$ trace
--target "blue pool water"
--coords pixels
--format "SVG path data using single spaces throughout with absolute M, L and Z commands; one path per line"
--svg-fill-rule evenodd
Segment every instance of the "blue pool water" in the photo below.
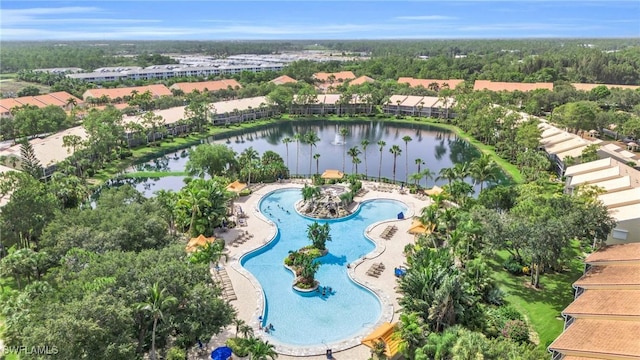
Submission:
M 371 291 L 355 283 L 348 277 L 346 265 L 374 250 L 375 245 L 364 236 L 365 229 L 374 222 L 395 218 L 399 212 L 406 212 L 406 206 L 400 202 L 389 200 L 374 200 L 363 203 L 355 214 L 342 220 L 329 220 L 332 241 L 327 242 L 328 254 L 318 259 L 322 264 L 316 276 L 321 286 L 332 287 L 332 293 L 325 296 L 317 293 L 303 295 L 292 289 L 293 274 L 282 265 L 290 250 L 296 250 L 310 243 L 306 235 L 307 226 L 314 221 L 298 215 L 293 206 L 301 197 L 300 189 L 285 189 L 270 193 L 260 202 L 260 211 L 278 226 L 279 232 L 275 239 L 266 246 L 244 256 L 240 264 L 253 274 L 261 284 L 265 297 L 264 324 L 273 324 L 275 330 L 270 335 L 280 343 L 299 346 L 317 345 L 344 340 L 371 328 L 379 319 L 381 312 L 381 303 Z

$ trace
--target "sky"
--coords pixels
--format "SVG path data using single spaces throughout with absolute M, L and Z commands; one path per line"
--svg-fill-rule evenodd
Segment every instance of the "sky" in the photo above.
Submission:
M 640 37 L 640 0 L 612 1 L 561 0 L 503 1 L 460 0 L 386 1 L 329 0 L 317 1 L 294 0 L 290 1 L 142 0 L 35 1 L 25 0 L 1 0 L 0 5 L 0 41 L 25 40 L 279 40 L 330 39 L 412 39 L 575 38 Z

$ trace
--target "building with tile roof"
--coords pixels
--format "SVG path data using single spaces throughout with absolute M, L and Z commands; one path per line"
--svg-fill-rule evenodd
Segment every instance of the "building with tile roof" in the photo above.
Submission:
M 10 98 L 0 99 L 0 117 L 12 117 L 11 110 L 16 107 L 27 105 L 31 105 L 40 108 L 52 105 L 60 107 L 67 111 L 69 111 L 77 106 L 81 106 L 85 103 L 80 99 L 64 91 L 34 96 L 29 96 L 14 98 Z
M 486 90 L 498 92 L 501 91 L 508 91 L 506 92 L 519 91 L 526 92 L 540 89 L 544 89 L 548 90 L 553 91 L 553 83 L 526 83 L 504 82 L 495 82 L 488 80 L 476 80 L 474 84 L 474 90 L 477 91 Z
M 282 75 L 270 81 L 272 83 L 279 85 L 290 83 L 297 83 L 298 81 L 286 75 Z
M 86 90 L 83 94 L 83 98 L 86 102 L 90 98 L 99 99 L 105 96 L 111 100 L 109 101 L 115 101 L 118 99 L 125 100 L 123 99 L 130 97 L 136 92 L 142 94 L 149 91 L 154 99 L 163 96 L 173 96 L 172 92 L 164 84 L 154 84 L 152 85 L 133 87 L 111 88 L 99 88 Z
M 186 82 L 176 83 L 170 86 L 170 89 L 178 89 L 182 91 L 186 94 L 188 94 L 194 91 L 204 92 L 205 91 L 213 92 L 221 90 L 225 90 L 229 88 L 234 89 L 242 88 L 242 86 L 239 82 L 234 79 L 222 79 L 224 80 L 219 80 L 200 82 Z
M 313 78 L 317 83 L 316 87 L 319 91 L 324 92 L 330 92 L 335 91 L 337 87 L 347 82 L 356 78 L 352 71 L 343 71 L 334 73 L 322 72 L 313 74 Z
M 640 243 L 630 243 L 626 244 L 610 245 L 587 256 L 585 260 L 585 274 L 573 284 L 576 292 L 575 300 L 562 312 L 565 322 L 564 332 L 548 347 L 553 355 L 553 360 L 634 359 L 640 358 L 640 342 L 637 337 L 640 330 Z
M 366 83 L 372 83 L 376 81 L 372 78 L 363 75 L 355 79 L 349 81 L 348 84 L 351 85 L 360 85 Z
M 388 114 L 431 117 L 443 117 L 452 118 L 456 116 L 452 109 L 455 104 L 454 98 L 442 98 L 431 96 L 396 95 L 395 95 L 392 95 L 383 107 L 383 111 Z
M 451 89 L 455 89 L 458 85 L 464 82 L 464 80 L 460 79 L 417 79 L 410 77 L 400 77 L 397 82 L 400 84 L 406 83 L 413 88 L 421 86 L 427 89 L 431 89 L 435 91 L 439 91 L 439 90 L 447 87 Z

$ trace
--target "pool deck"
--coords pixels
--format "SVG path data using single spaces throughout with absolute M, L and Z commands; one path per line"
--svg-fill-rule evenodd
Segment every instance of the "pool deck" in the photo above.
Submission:
M 397 279 L 394 274 L 394 268 L 403 265 L 405 259 L 403 252 L 405 245 L 413 242 L 414 236 L 407 232 L 412 222 L 412 216 L 419 215 L 422 208 L 430 204 L 430 199 L 400 192 L 398 187 L 370 182 L 363 182 L 363 188 L 367 190 L 362 196 L 356 197 L 356 201 L 379 199 L 390 199 L 402 201 L 409 208 L 404 220 L 391 220 L 374 223 L 366 229 L 367 236 L 376 243 L 376 248 L 370 253 L 350 264 L 349 274 L 353 280 L 373 290 L 382 302 L 382 315 L 377 324 L 373 325 L 360 336 L 340 342 L 316 347 L 296 347 L 279 344 L 267 334 L 259 329 L 258 317 L 262 314 L 263 304 L 262 290 L 255 278 L 239 264 L 241 256 L 268 243 L 276 234 L 276 226 L 257 210 L 262 197 L 275 190 L 290 188 L 303 188 L 304 180 L 295 180 L 291 182 L 268 184 L 257 189 L 250 196 L 238 198 L 235 203 L 241 207 L 246 215 L 246 226 L 215 235 L 224 239 L 230 256 L 227 262 L 222 264 L 232 288 L 230 302 L 237 311 L 238 317 L 253 327 L 255 336 L 274 344 L 279 355 L 277 359 L 326 359 L 325 350 L 331 348 L 335 359 L 368 359 L 371 355 L 370 349 L 360 343 L 361 338 L 385 321 L 393 322 L 397 321 L 399 308 L 396 289 Z M 235 328 L 231 326 L 222 333 L 213 337 L 207 346 L 209 350 L 208 354 L 194 354 L 188 358 L 199 359 L 207 359 L 212 349 L 218 346 L 222 346 L 227 338 L 235 336 Z M 386 267 L 378 277 L 366 275 L 372 264 L 383 263 Z M 397 231 L 388 241 L 380 236 L 388 225 L 397 225 Z M 241 243 L 234 243 L 234 239 L 246 231 L 254 236 Z M 220 275 L 212 268 L 213 279 L 220 279 Z M 231 292 L 227 284 L 227 296 Z

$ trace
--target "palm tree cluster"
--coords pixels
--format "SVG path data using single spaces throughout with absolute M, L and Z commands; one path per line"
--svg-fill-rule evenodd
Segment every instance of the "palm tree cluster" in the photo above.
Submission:
M 269 359 L 274 360 L 279 356 L 275 350 L 275 346 L 254 336 L 254 331 L 252 327 L 247 324 L 243 319 L 235 319 L 234 323 L 236 333 L 235 337 L 227 340 L 226 345 L 230 347 L 236 356 L 248 356 L 250 360 L 265 360 Z
M 216 180 L 193 179 L 182 189 L 178 193 L 178 197 L 175 206 L 177 224 L 184 229 L 188 229 L 188 233 L 193 237 L 202 234 L 209 236 L 213 235 L 213 230 L 227 220 L 227 202 L 230 198 L 230 194 L 226 190 L 224 184 Z

